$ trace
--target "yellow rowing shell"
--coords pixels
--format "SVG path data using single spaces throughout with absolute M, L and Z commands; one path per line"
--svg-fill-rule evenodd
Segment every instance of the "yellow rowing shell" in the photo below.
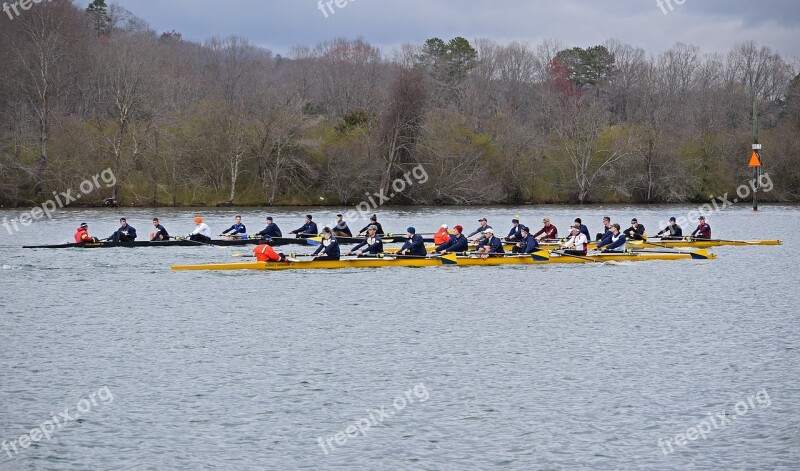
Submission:
M 245 262 L 171 266 L 172 270 L 269 270 L 314 269 L 361 268 L 407 267 L 422 267 L 447 265 L 460 266 L 532 265 L 559 263 L 596 263 L 659 260 L 700 259 L 713 259 L 717 257 L 704 249 L 693 252 L 646 252 L 608 253 L 578 256 L 551 254 L 547 251 L 541 251 L 528 255 L 515 255 L 493 256 L 485 259 L 474 256 L 468 257 L 451 254 L 439 257 L 418 257 L 348 258 L 337 260 L 315 260 L 280 262 Z
M 695 239 L 691 240 L 682 240 L 661 240 L 649 242 L 643 241 L 627 241 L 626 247 L 633 250 L 667 248 L 691 248 L 695 249 L 716 247 L 719 246 L 753 246 L 782 245 L 782 240 L 699 240 Z M 543 249 L 555 250 L 561 248 L 560 244 L 551 242 L 546 242 L 539 245 Z M 384 249 L 386 253 L 396 253 L 400 248 L 393 247 Z M 514 244 L 504 243 L 504 250 L 511 252 L 514 246 Z M 436 246 L 434 245 L 426 245 L 427 252 L 433 252 Z M 589 243 L 589 248 L 595 248 L 597 244 L 596 240 Z M 476 246 L 470 244 L 470 250 L 475 250 Z

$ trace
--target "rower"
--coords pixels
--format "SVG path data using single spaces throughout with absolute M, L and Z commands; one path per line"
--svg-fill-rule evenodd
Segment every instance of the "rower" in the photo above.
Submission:
M 631 226 L 623 232 L 625 233 L 626 239 L 633 240 L 646 240 L 647 237 L 645 233 L 645 229 L 644 225 L 639 224 L 637 219 L 633 218 L 631 221 Z
M 681 226 L 676 223 L 676 217 L 670 217 L 668 224 L 665 228 L 655 236 L 660 237 L 663 239 L 680 239 L 683 235 Z
M 244 224 L 241 223 L 242 219 L 240 215 L 235 215 L 235 222 L 232 226 L 221 233 L 220 236 L 225 236 L 228 240 L 245 239 L 247 238 L 246 228 Z
M 260 244 L 253 249 L 257 261 L 262 262 L 267 262 L 271 261 L 276 262 L 283 262 L 287 261 L 286 256 L 282 253 L 278 253 L 269 245 L 269 241 L 264 243 Z
M 474 243 L 482 241 L 485 237 L 484 234 L 485 230 L 493 228 L 488 224 L 488 220 L 484 217 L 478 220 L 480 227 L 474 231 L 470 234 L 465 237 L 470 238 L 478 234 L 478 237 L 473 238 L 472 241 Z
M 610 237 L 611 231 L 611 218 L 607 216 L 603 218 L 603 224 L 604 232 L 602 233 L 598 233 L 596 236 L 596 240 L 600 241 L 601 240 L 605 239 L 606 237 Z
M 358 236 L 365 235 L 368 231 L 369 227 L 373 225 L 377 227 L 377 235 L 384 235 L 385 233 L 381 225 L 377 220 L 377 217 L 374 213 L 370 218 L 369 223 L 363 228 L 359 231 Z
M 137 234 L 135 228 L 127 224 L 126 218 L 122 217 L 124 218 L 120 218 L 120 227 L 108 240 L 115 242 L 132 242 L 136 240 Z
M 626 237 L 620 230 L 619 224 L 614 223 L 611 227 L 611 235 L 606 239 L 603 239 L 597 246 L 596 250 L 603 252 L 625 252 Z
M 558 231 L 556 227 L 551 224 L 550 218 L 543 218 L 543 228 L 533 235 L 537 238 L 537 241 L 541 241 L 545 239 L 558 239 Z
M 698 239 L 711 239 L 711 228 L 706 222 L 705 216 L 698 216 L 698 227 L 692 232 L 691 237 Z
M 434 234 L 433 240 L 436 245 L 440 245 L 446 243 L 451 239 L 451 235 L 448 231 L 448 224 L 443 224 L 439 230 Z
M 312 235 L 316 236 L 318 234 L 318 230 L 317 225 L 313 221 L 312 215 L 305 215 L 305 224 L 299 228 L 290 233 L 295 234 L 298 238 L 302 235 Z
M 203 218 L 198 216 L 193 219 L 196 225 L 195 229 L 189 234 L 188 239 L 193 241 L 202 242 L 207 242 L 211 240 L 211 231 L 208 225 L 203 222 Z
M 334 235 L 341 237 L 352 237 L 352 233 L 346 222 L 343 219 L 343 214 L 336 214 L 336 225 L 334 228 Z
M 79 227 L 74 235 L 74 239 L 76 243 L 83 243 L 98 242 L 98 238 L 90 237 L 88 233 L 88 224 L 83 221 Z
M 170 237 L 168 233 L 164 227 L 160 223 L 158 218 L 153 218 L 152 222 L 155 230 L 150 233 L 150 241 L 167 241 Z
M 381 236 L 377 234 L 378 229 L 376 225 L 371 225 L 367 227 L 367 234 L 364 240 L 345 254 L 348 256 L 354 254 L 357 256 L 361 256 L 364 254 L 376 255 L 384 252 L 383 242 Z M 362 246 L 365 249 L 361 250 Z
M 578 225 L 580 232 L 584 234 L 586 237 L 587 242 L 591 240 L 591 238 L 590 234 L 586 225 L 582 224 L 582 222 L 581 218 L 576 218 L 574 221 L 575 224 Z
M 331 229 L 327 226 L 323 228 L 322 237 L 322 242 L 317 248 L 313 255 L 319 258 L 323 258 L 327 260 L 340 260 L 340 250 L 337 238 L 332 233 Z
M 516 242 L 522 239 L 521 233 L 520 216 L 515 216 L 512 220 L 512 227 L 507 236 L 505 241 L 512 242 Z
M 454 232 L 451 239 L 436 247 L 435 252 L 438 253 L 461 253 L 468 250 L 468 239 L 463 234 L 463 227 L 457 224 L 454 228 Z
M 587 254 L 588 246 L 588 239 L 585 234 L 580 231 L 580 224 L 577 223 L 571 228 L 570 235 L 562 245 L 562 251 L 564 254 L 584 256 Z
M 485 239 L 477 246 L 476 251 L 484 256 L 487 259 L 489 254 L 500 254 L 504 253 L 503 245 L 501 240 L 495 236 L 492 228 L 487 228 L 484 232 Z
M 424 240 L 422 236 L 417 234 L 414 227 L 408 227 L 406 237 L 408 239 L 397 253 L 401 255 L 427 256 L 427 251 L 424 244 Z
M 267 226 L 263 230 L 255 234 L 259 238 L 282 238 L 282 233 L 278 226 L 273 222 L 273 217 L 269 216 L 266 218 Z
M 530 229 L 526 226 L 521 226 L 521 240 L 515 246 L 512 250 L 513 253 L 522 254 L 530 254 L 539 249 L 539 244 L 535 237 L 530 233 Z

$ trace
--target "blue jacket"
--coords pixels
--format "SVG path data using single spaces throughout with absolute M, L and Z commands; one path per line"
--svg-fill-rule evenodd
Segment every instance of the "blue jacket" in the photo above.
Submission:
M 582 224 L 581 224 L 579 229 L 580 233 L 583 233 L 586 237 L 588 242 L 592 240 L 592 238 L 586 225 Z
M 608 245 L 612 243 L 612 233 L 608 228 L 598 243 L 597 248 L 599 249 L 606 245 Z
M 477 250 L 485 246 L 491 247 L 489 253 L 504 253 L 503 245 L 501 241 L 498 237 L 494 236 L 490 239 L 486 238 L 477 246 Z
M 318 234 L 318 230 L 317 226 L 315 222 L 312 221 L 306 224 L 305 223 L 302 227 L 290 232 L 293 234 L 311 234 L 316 235 Z
M 375 237 L 375 241 L 372 245 L 368 243 L 369 237 L 365 238 L 362 242 L 351 249 L 352 252 L 354 252 L 362 247 L 366 247 L 363 251 L 364 253 L 373 254 L 378 254 L 384 252 L 383 244 L 382 240 L 380 236 L 376 235 Z
M 223 234 L 230 235 L 238 234 L 244 236 L 242 235 L 246 235 L 246 228 L 244 224 L 233 224 L 232 226 L 224 231 L 223 230 Z
M 325 245 L 325 239 L 318 247 L 314 253 L 314 255 L 323 254 L 332 259 L 339 259 L 341 255 L 339 246 L 337 238 L 333 236 L 327 241 L 329 245 Z
M 523 253 L 530 254 L 537 250 L 538 250 L 539 246 L 538 242 L 533 235 L 529 234 L 526 238 L 524 238 L 521 242 L 525 244 Z
M 457 237 L 452 234 L 450 240 L 436 247 L 436 252 L 440 252 L 446 250 L 450 252 L 459 253 L 464 252 L 468 250 L 468 239 L 462 234 Z
M 598 244 L 597 249 L 599 249 L 606 246 L 607 250 L 614 250 L 618 248 L 623 246 L 626 242 L 626 236 L 621 232 L 620 235 L 616 242 L 613 241 L 611 237 L 605 238 Z
M 410 253 L 407 255 L 427 256 L 427 251 L 425 247 L 424 240 L 422 236 L 418 234 L 414 234 L 410 239 L 406 241 L 400 250 L 401 253 L 408 248 Z
M 282 237 L 282 233 L 278 226 L 274 223 L 270 223 L 266 228 L 255 234 L 264 237 L 276 238 L 274 237 L 280 238 Z
M 521 239 L 521 229 L 522 225 L 521 224 L 513 228 L 512 226 L 512 228 L 506 238 L 508 240 L 517 241 Z
M 342 222 L 336 225 L 334 229 L 334 231 L 339 231 L 345 233 L 348 237 L 352 237 L 352 233 L 347 224 L 344 220 Z
M 109 239 L 115 239 L 118 234 L 122 237 L 127 237 L 128 240 L 135 240 L 137 237 L 137 233 L 135 227 L 128 225 L 124 228 L 120 227 Z M 129 234 L 126 236 L 121 232 L 125 231 Z
M 169 239 L 169 235 L 165 228 L 160 224 L 158 224 L 155 231 L 154 232 L 154 240 L 156 240 L 159 235 L 163 236 L 163 240 L 167 240 Z

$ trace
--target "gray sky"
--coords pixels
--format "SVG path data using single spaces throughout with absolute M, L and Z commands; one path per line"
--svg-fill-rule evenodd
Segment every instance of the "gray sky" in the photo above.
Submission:
M 360 36 L 383 49 L 385 54 L 404 42 L 421 42 L 432 37 L 450 38 L 461 35 L 470 40 L 485 37 L 504 43 L 516 40 L 537 44 L 546 39 L 560 40 L 568 46 L 588 47 L 613 38 L 643 48 L 650 53 L 659 53 L 677 42 L 694 44 L 709 52 L 725 52 L 738 42 L 749 40 L 768 46 L 789 57 L 800 57 L 800 0 L 461 0 L 339 0 L 340 8 L 331 0 L 332 11 L 326 8 L 327 18 L 320 9 L 318 0 L 118 0 L 120 4 L 145 20 L 159 32 L 175 29 L 191 40 L 202 41 L 214 35 L 238 35 L 283 55 L 294 45 L 312 45 L 338 37 L 356 38 Z

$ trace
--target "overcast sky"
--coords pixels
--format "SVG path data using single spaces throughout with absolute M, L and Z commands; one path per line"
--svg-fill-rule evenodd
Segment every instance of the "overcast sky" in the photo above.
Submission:
M 318 0 L 119 0 L 120 4 L 145 20 L 159 32 L 177 29 L 187 40 L 202 41 L 214 35 L 239 35 L 283 55 L 294 45 L 310 45 L 338 37 L 355 38 L 360 36 L 387 52 L 405 42 L 421 42 L 432 37 L 446 39 L 461 35 L 470 40 L 483 36 L 504 43 L 516 40 L 537 44 L 546 39 L 557 39 L 569 46 L 587 47 L 613 39 L 641 47 L 651 53 L 661 52 L 678 41 L 698 45 L 705 51 L 728 51 L 734 43 L 751 39 L 776 50 L 785 56 L 800 57 L 800 0 L 659 0 L 623 0 L 338 0 L 341 8 L 331 1 L 331 9 L 325 8 L 326 17 L 320 9 Z

